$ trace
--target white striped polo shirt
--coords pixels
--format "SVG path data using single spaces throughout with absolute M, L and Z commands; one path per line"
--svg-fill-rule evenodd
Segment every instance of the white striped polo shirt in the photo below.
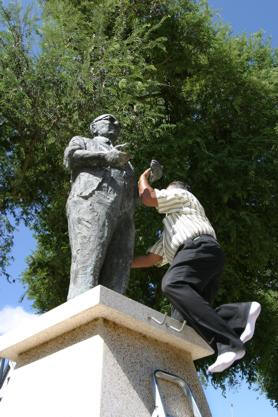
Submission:
M 205 214 L 204 208 L 193 194 L 186 190 L 178 188 L 171 188 L 159 190 L 155 189 L 155 192 L 158 203 L 157 212 L 167 214 L 163 220 L 164 228 L 160 239 L 146 252 L 149 252 L 160 255 L 163 259 L 157 266 L 161 266 L 167 263 L 171 264 L 176 253 L 179 247 L 189 238 L 193 239 L 198 236 L 205 234 L 210 235 L 216 238 L 216 235 L 214 230 Z

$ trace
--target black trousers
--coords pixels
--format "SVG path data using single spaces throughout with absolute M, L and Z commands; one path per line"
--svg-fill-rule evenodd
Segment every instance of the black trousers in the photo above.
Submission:
M 189 239 L 180 247 L 175 256 L 172 264 L 163 278 L 162 283 L 162 291 L 168 297 L 172 304 L 187 322 L 192 327 L 215 349 L 220 353 L 232 350 L 236 351 L 244 350 L 244 346 L 239 337 L 245 327 L 250 307 L 250 303 L 242 303 L 226 304 L 214 309 L 211 304 L 215 297 L 218 287 L 219 278 L 223 270 L 224 262 L 224 255 L 219 243 L 212 237 L 207 235 L 203 235 L 195 239 Z

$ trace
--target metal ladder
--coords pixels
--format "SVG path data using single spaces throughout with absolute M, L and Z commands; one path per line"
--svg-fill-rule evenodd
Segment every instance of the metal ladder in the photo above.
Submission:
M 158 379 L 163 379 L 169 382 L 175 383 L 181 388 L 189 403 L 192 409 L 194 417 L 202 417 L 202 415 L 197 404 L 195 400 L 192 392 L 188 384 L 180 377 L 176 375 L 160 370 L 156 370 L 153 374 L 153 382 L 155 402 L 155 408 L 153 412 L 152 417 L 173 417 L 165 413 L 165 408 L 159 388 Z
M 4 391 L 9 381 L 10 377 L 15 365 L 15 363 L 11 362 L 4 358 L 0 358 L 0 401 L 2 400 Z

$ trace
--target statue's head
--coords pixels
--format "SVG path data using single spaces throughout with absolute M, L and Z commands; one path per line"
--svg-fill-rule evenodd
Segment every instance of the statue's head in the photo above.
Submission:
M 94 119 L 92 123 L 90 125 L 90 130 L 94 137 L 95 136 L 102 136 L 106 137 L 110 139 L 116 138 L 118 136 L 120 129 L 120 125 L 118 121 L 113 115 L 109 114 L 103 114 Z

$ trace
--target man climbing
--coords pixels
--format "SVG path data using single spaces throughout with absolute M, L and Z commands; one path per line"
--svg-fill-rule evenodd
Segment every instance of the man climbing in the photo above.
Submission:
M 147 169 L 140 177 L 138 185 L 140 199 L 145 206 L 154 207 L 161 213 L 165 214 L 163 232 L 159 240 L 148 251 L 148 255 L 136 257 L 132 264 L 132 268 L 145 268 L 155 265 L 159 267 L 169 262 L 170 266 L 162 281 L 162 290 L 175 308 L 187 322 L 193 328 L 217 351 L 218 355 L 214 364 L 209 367 L 208 371 L 212 373 L 221 372 L 228 368 L 237 360 L 242 359 L 246 351 L 244 343 L 253 337 L 256 322 L 261 310 L 260 304 L 256 302 L 227 304 L 214 309 L 211 304 L 217 292 L 218 280 L 222 272 L 224 263 L 224 257 L 222 249 L 216 239 L 215 231 L 209 221 L 202 206 L 195 196 L 188 190 L 186 185 L 179 181 L 172 182 L 166 189 L 159 190 L 153 189 L 149 182 L 150 169 Z

